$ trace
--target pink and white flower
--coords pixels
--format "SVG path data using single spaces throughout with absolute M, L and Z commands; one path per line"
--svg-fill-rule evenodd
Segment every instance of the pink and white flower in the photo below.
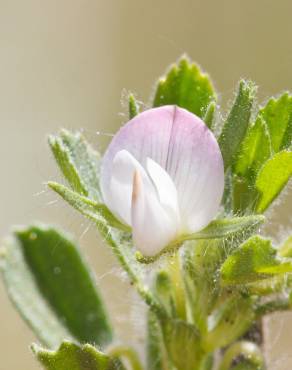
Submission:
M 197 232 L 207 226 L 216 215 L 219 208 L 224 188 L 224 169 L 222 156 L 217 142 L 213 134 L 200 118 L 184 109 L 174 106 L 164 106 L 148 110 L 136 116 L 120 129 L 111 142 L 103 158 L 101 169 L 101 188 L 105 203 L 119 219 L 132 227 L 133 238 L 136 248 L 145 256 L 154 256 L 181 235 Z

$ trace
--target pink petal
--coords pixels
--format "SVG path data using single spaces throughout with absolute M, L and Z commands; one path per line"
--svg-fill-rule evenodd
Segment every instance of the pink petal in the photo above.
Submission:
M 224 172 L 222 156 L 217 142 L 213 134 L 197 116 L 183 109 L 173 106 L 164 106 L 145 111 L 134 118 L 119 130 L 108 147 L 103 159 L 101 171 L 101 187 L 106 200 L 109 199 L 107 195 L 110 184 L 114 157 L 120 150 L 127 150 L 146 170 L 147 166 L 147 158 L 150 158 L 160 165 L 169 175 L 176 186 L 182 222 L 183 232 L 195 232 L 207 225 L 215 216 L 218 211 L 224 188 Z

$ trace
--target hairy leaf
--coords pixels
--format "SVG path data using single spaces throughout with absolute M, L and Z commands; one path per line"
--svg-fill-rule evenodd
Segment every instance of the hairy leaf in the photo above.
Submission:
M 233 285 L 251 283 L 263 279 L 271 277 L 273 275 L 282 274 L 288 272 L 292 272 L 292 263 L 288 261 L 283 261 L 277 257 L 277 251 L 272 246 L 270 240 L 263 239 L 258 236 L 254 236 L 241 245 L 237 250 L 227 258 L 221 267 L 221 276 L 223 284 Z
M 74 208 L 82 214 L 96 223 L 100 224 L 101 228 L 105 222 L 110 226 L 126 231 L 130 231 L 130 228 L 117 219 L 114 214 L 110 211 L 106 205 L 102 203 L 98 203 L 87 198 L 71 190 L 60 184 L 53 182 L 49 182 L 48 186 L 57 193 L 67 202 Z
M 82 345 L 82 346 L 66 341 L 64 341 L 57 351 L 50 351 L 43 349 L 36 345 L 31 346 L 36 357 L 46 370 L 125 370 L 124 366 L 118 361 L 97 350 L 97 349 L 89 344 Z
M 133 246 L 131 242 L 131 237 L 129 233 L 110 227 L 114 226 L 127 231 L 129 229 L 122 224 L 117 224 L 119 222 L 104 205 L 98 205 L 98 207 L 93 207 L 92 202 L 87 198 L 83 197 L 61 185 L 50 182 L 49 186 L 58 193 L 71 205 L 85 216 L 94 221 L 101 235 L 110 247 L 118 259 L 121 265 L 128 275 L 132 283 L 135 284 L 140 295 L 150 307 L 158 313 L 164 316 L 165 312 L 161 306 L 154 298 L 142 282 L 142 276 L 133 252 Z
M 265 122 L 268 128 L 271 139 L 271 143 L 272 149 L 274 153 L 291 147 L 292 139 L 292 97 L 289 93 L 285 93 L 278 98 L 271 98 L 268 102 L 265 107 L 261 109 L 259 115 Z
M 254 211 L 258 205 L 258 212 L 263 212 L 282 189 L 285 184 L 285 174 L 290 166 L 282 173 L 281 178 L 277 179 L 278 174 L 273 175 L 273 170 L 279 166 L 274 161 L 279 161 L 278 152 L 291 148 L 292 132 L 292 96 L 285 92 L 280 98 L 271 98 L 265 106 L 261 108 L 257 116 L 255 123 L 248 128 L 247 133 L 241 145 L 235 162 L 232 169 L 235 175 L 233 181 L 233 210 L 237 213 L 241 213 L 247 210 Z M 262 200 L 261 187 L 264 185 L 267 198 Z M 270 177 L 272 185 L 267 194 L 268 186 L 266 186 Z M 263 175 L 263 168 L 265 172 L 264 179 L 259 180 L 258 176 Z M 270 160 L 274 165 L 274 169 L 271 168 Z M 260 190 L 257 186 L 256 181 L 259 181 Z M 281 165 L 278 170 L 282 172 Z M 263 203 L 258 204 L 259 201 Z
M 233 172 L 241 177 L 247 178 L 250 185 L 254 182 L 257 172 L 262 165 L 271 155 L 271 146 L 269 133 L 265 121 L 260 117 L 258 117 L 254 124 L 248 127 L 247 133 L 243 141 L 236 161 L 233 167 Z
M 192 63 L 191 64 L 187 58 L 182 58 L 177 64 L 173 65 L 165 77 L 161 79 L 158 83 L 154 99 L 153 106 L 156 107 L 164 105 L 177 105 L 190 111 L 198 116 L 203 118 L 210 103 L 216 99 L 214 89 L 208 75 L 204 74 L 196 64 Z M 211 119 L 207 122 L 211 124 Z
M 218 140 L 224 162 L 225 169 L 227 169 L 232 163 L 236 157 L 240 145 L 245 136 L 249 124 L 256 90 L 254 85 L 251 81 L 240 80 L 239 86 L 237 95 L 230 112 L 225 122 Z
M 281 151 L 268 160 L 261 169 L 257 176 L 256 183 L 256 188 L 260 195 L 257 201 L 256 210 L 259 214 L 260 213 L 264 212 L 273 201 L 279 194 L 289 180 L 292 174 L 292 151 Z
M 40 292 L 36 282 L 32 273 L 28 267 L 23 255 L 23 252 L 20 244 L 12 238 L 5 240 L 5 246 L 3 249 L 1 259 L 1 268 L 3 276 L 3 280 L 9 297 L 19 313 L 27 324 L 29 325 L 41 342 L 43 344 L 50 348 L 56 348 L 65 339 L 73 339 L 72 335 L 60 320 L 44 298 Z
M 68 238 L 52 227 L 42 226 L 32 226 L 25 229 L 14 231 L 14 242 L 7 244 L 3 266 L 4 278 L 10 297 L 22 315 L 32 328 L 40 340 L 51 348 L 59 344 L 61 339 L 72 337 L 81 342 L 90 342 L 102 346 L 112 341 L 112 333 L 106 313 L 92 273 L 80 254 L 78 247 Z
M 99 187 L 99 154 L 93 150 L 91 146 L 87 143 L 80 132 L 72 133 L 66 130 L 62 130 L 59 136 L 55 136 L 51 135 L 49 138 L 49 144 L 60 169 L 63 175 L 72 189 L 76 192 L 97 201 L 101 199 Z

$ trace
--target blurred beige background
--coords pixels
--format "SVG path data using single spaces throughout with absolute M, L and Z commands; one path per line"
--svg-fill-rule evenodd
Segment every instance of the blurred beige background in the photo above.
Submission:
M 129 310 L 132 297 L 110 252 L 102 247 L 95 231 L 90 225 L 45 189 L 44 181 L 58 178 L 58 173 L 46 144 L 46 135 L 62 126 L 70 129 L 83 127 L 86 135 L 96 147 L 103 148 L 105 139 L 96 132 L 111 133 L 125 120 L 125 109 L 120 103 L 123 89 L 134 91 L 141 100 L 148 101 L 154 79 L 163 73 L 167 65 L 186 52 L 212 75 L 224 105 L 232 95 L 232 89 L 240 77 L 250 77 L 260 85 L 259 99 L 286 89 L 292 90 L 292 0 L 219 0 L 215 1 L 205 0 L 144 0 L 0 0 L 0 150 L 1 192 L 0 233 L 4 237 L 12 224 L 28 223 L 38 219 L 62 225 L 74 234 L 83 246 L 97 272 L 99 282 L 112 313 L 120 338 L 131 342 L 142 341 L 137 333 L 142 324 L 138 312 L 141 304 L 137 303 Z M 27 347 L 35 338 L 21 320 L 8 300 L 0 282 L 0 370 L 38 369 Z M 271 369 L 288 370 L 292 368 L 291 345 L 292 315 L 278 315 L 271 318 L 268 329 L 267 348 Z M 270 229 L 276 237 L 288 228 L 291 208 L 291 192 L 270 216 Z M 275 224 L 278 214 L 283 224 L 283 230 Z

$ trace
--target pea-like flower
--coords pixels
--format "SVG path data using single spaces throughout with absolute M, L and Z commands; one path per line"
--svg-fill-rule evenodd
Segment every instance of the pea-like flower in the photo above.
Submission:
M 157 254 L 181 235 L 197 232 L 207 226 L 216 215 L 219 208 L 224 188 L 224 169 L 222 156 L 217 142 L 213 134 L 201 119 L 184 109 L 174 106 L 165 106 L 144 111 L 132 119 L 119 130 L 112 140 L 102 160 L 101 173 L 101 188 L 105 203 L 118 218 L 132 227 L 133 239 L 136 248 L 145 256 L 153 256 Z

